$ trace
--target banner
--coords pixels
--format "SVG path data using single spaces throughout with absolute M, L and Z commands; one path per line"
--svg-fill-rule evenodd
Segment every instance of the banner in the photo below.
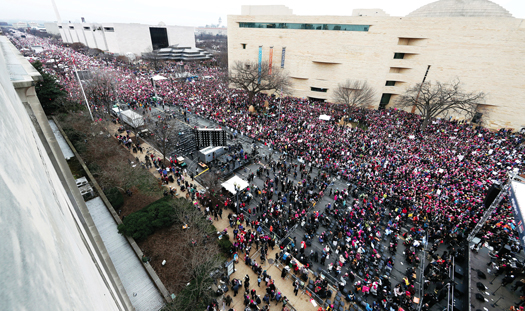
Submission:
M 273 74 L 272 73 L 272 66 L 273 50 L 273 46 L 270 47 L 269 58 L 269 75 Z
M 261 77 L 261 71 L 262 55 L 262 46 L 259 46 L 258 64 L 258 83 L 260 83 Z
M 286 47 L 283 47 L 282 50 L 281 64 L 281 68 L 284 68 L 285 58 L 285 51 Z

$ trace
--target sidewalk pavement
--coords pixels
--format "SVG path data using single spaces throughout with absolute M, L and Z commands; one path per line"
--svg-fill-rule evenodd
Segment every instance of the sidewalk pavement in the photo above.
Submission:
M 140 162 L 144 162 L 145 162 L 144 157 L 146 155 L 153 154 L 155 158 L 159 158 L 163 159 L 163 155 L 157 150 L 148 143 L 143 140 L 141 146 L 143 149 L 143 153 L 138 152 L 133 154 L 132 149 L 129 150 L 132 156 L 138 158 Z M 170 186 L 171 187 L 175 188 L 177 192 L 177 197 L 185 197 L 188 191 L 182 192 L 180 190 L 180 186 L 175 182 L 167 184 L 163 184 L 163 187 L 165 187 L 169 190 Z M 184 178 L 190 183 L 194 184 L 199 192 L 206 189 L 201 185 L 195 180 L 192 181 L 189 174 L 184 174 Z M 113 135 L 118 132 L 119 124 L 110 123 L 108 127 L 108 132 Z M 156 168 L 154 166 L 148 169 L 149 173 L 150 172 L 159 180 L 160 176 Z M 130 137 L 135 141 L 135 135 L 132 133 L 130 133 Z M 169 156 L 165 159 L 169 160 Z M 140 163 L 135 164 L 140 165 Z
M 272 278 L 277 289 L 281 292 L 283 297 L 286 296 L 289 301 L 288 308 L 292 307 L 296 310 L 301 311 L 317 311 L 319 307 L 311 298 L 305 290 L 300 290 L 296 297 L 293 292 L 293 278 L 289 275 L 294 272 L 289 273 L 284 280 L 280 277 L 281 273 L 281 269 L 275 265 L 267 263 L 269 259 L 275 260 L 275 255 L 280 251 L 277 245 L 274 250 L 269 249 L 267 259 L 263 267 Z M 236 271 L 231 275 L 230 279 L 236 278 L 243 280 L 245 275 L 249 275 L 250 279 L 250 290 L 255 289 L 262 299 L 266 292 L 266 287 L 263 280 L 260 287 L 257 286 L 257 275 L 243 261 L 244 255 L 242 252 L 239 256 L 239 262 L 235 267 Z M 241 311 L 245 308 L 243 299 L 244 287 L 240 289 L 237 296 L 233 298 L 233 291 L 230 285 L 230 291 L 224 295 L 230 295 L 233 299 L 231 306 L 237 311 Z M 134 157 L 138 157 L 140 161 L 147 154 L 152 154 L 156 157 L 163 158 L 162 154 L 146 142 L 141 143 L 144 153 L 133 153 L 131 149 L 130 152 Z M 219 232 L 227 228 L 232 243 L 234 243 L 232 233 L 233 229 L 229 225 L 226 211 L 223 218 L 212 222 Z M 282 302 L 275 304 L 275 301 L 270 301 L 270 311 L 279 311 L 283 309 Z M 107 130 L 111 133 L 118 133 L 119 124 L 110 123 Z M 258 250 L 253 250 L 249 255 L 261 265 Z M 179 196 L 181 196 L 180 188 L 176 182 L 168 185 L 163 184 L 164 187 L 175 187 Z M 160 176 L 154 166 L 153 168 L 147 169 L 157 178 Z M 190 182 L 196 185 L 197 191 L 205 190 L 196 180 Z M 222 311 L 223 306 L 221 298 L 219 305 Z M 132 139 L 135 137 L 133 133 L 129 133 Z M 184 177 L 190 179 L 189 174 Z M 348 303 L 346 303 L 344 308 L 348 307 Z M 337 291 L 334 291 L 334 298 Z

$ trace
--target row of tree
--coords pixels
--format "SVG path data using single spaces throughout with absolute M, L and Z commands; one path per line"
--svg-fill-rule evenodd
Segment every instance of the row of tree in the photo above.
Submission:
M 423 120 L 421 129 L 425 129 L 432 118 L 441 117 L 447 117 L 453 114 L 469 117 L 473 116 L 478 105 L 483 103 L 486 95 L 482 92 L 466 92 L 462 90 L 460 81 L 456 80 L 450 83 L 432 82 L 420 83 L 408 89 L 397 100 L 395 104 L 398 107 L 418 111 Z M 227 80 L 230 86 L 244 90 L 248 95 L 249 104 L 253 104 L 253 100 L 256 95 L 262 92 L 283 96 L 291 93 L 292 84 L 287 72 L 278 67 L 273 67 L 267 62 L 258 63 L 250 61 L 236 62 L 230 69 Z M 332 96 L 335 102 L 344 106 L 347 111 L 351 111 L 355 108 L 364 108 L 373 106 L 377 93 L 367 81 L 353 80 L 346 80 L 335 89 Z M 109 114 L 117 99 L 116 83 L 117 79 L 108 72 L 98 71 L 89 73 L 89 79 L 83 80 L 89 103 L 104 107 Z M 36 85 L 36 91 L 46 113 L 53 113 L 68 107 L 67 97 L 65 92 L 53 76 L 45 72 L 40 62 L 34 62 L 34 67 L 43 75 L 43 81 Z
M 483 103 L 486 95 L 482 92 L 466 92 L 462 90 L 460 80 L 449 83 L 432 82 L 420 83 L 408 89 L 397 99 L 395 106 L 408 109 L 417 110 L 423 119 L 421 130 L 425 129 L 431 119 L 438 117 L 447 117 L 451 115 L 464 115 L 468 118 L 473 116 L 478 105 Z M 271 94 L 290 94 L 292 85 L 286 72 L 280 68 L 273 67 L 267 62 L 260 62 L 248 61 L 244 62 L 236 62 L 230 69 L 228 80 L 230 86 L 244 90 L 248 95 L 248 102 L 253 105 L 253 99 L 258 93 L 265 92 Z M 347 80 L 339 85 L 333 92 L 334 101 L 344 106 L 347 111 L 351 111 L 355 108 L 366 108 L 375 105 L 377 92 L 367 81 L 353 80 Z

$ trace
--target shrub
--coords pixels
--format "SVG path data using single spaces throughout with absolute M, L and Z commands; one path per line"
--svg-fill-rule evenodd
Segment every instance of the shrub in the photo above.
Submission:
M 106 191 L 104 191 L 104 193 L 111 204 L 115 210 L 118 210 L 122 206 L 124 202 L 124 198 L 121 192 L 115 187 L 113 187 Z
M 230 251 L 232 247 L 232 243 L 231 242 L 227 237 L 223 237 L 223 238 L 219 240 L 218 244 L 220 248 L 223 253 L 229 256 L 230 255 Z
M 78 152 L 82 154 L 86 151 L 86 146 L 85 142 L 86 136 L 84 133 L 77 131 L 72 128 L 68 127 L 63 129 L 66 135 L 73 145 L 77 151 Z
M 156 201 L 140 210 L 133 213 L 124 218 L 123 223 L 118 226 L 119 233 L 133 238 L 138 241 L 142 240 L 154 233 L 157 229 L 170 226 L 173 222 L 174 211 L 170 197 L 165 197 Z

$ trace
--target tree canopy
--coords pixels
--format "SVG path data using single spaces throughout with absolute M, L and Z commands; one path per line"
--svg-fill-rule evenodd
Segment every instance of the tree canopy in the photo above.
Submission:
M 234 64 L 229 73 L 228 81 L 233 87 L 243 89 L 248 93 L 249 99 L 249 103 L 252 103 L 253 97 L 263 91 L 282 91 L 287 94 L 290 87 L 290 81 L 288 75 L 280 68 L 272 67 L 272 71 L 270 74 L 270 66 L 268 62 L 261 62 L 260 66 L 261 70 L 259 72 L 259 63 L 254 61 L 237 61 Z
M 103 107 L 106 112 L 110 113 L 112 107 L 115 102 L 116 98 L 116 89 L 117 79 L 109 72 L 99 71 L 95 71 L 90 73 L 91 79 L 85 80 L 84 89 L 90 103 Z
M 334 96 L 335 102 L 342 104 L 350 108 L 361 107 L 365 107 L 372 104 L 376 94 L 375 90 L 371 86 L 367 81 L 351 80 L 350 79 L 338 85 L 334 92 Z
M 152 234 L 158 229 L 169 226 L 173 223 L 175 211 L 174 210 L 172 200 L 170 197 L 165 197 L 156 201 L 140 210 L 133 213 L 124 218 L 123 223 L 118 226 L 118 232 L 124 235 L 132 237 L 138 241 L 142 240 Z
M 54 76 L 44 71 L 42 63 L 39 61 L 33 62 L 33 67 L 40 73 L 43 79 L 43 80 L 36 83 L 35 89 L 39 100 L 46 114 L 50 114 L 55 112 L 61 109 L 61 103 L 60 99 L 68 94 L 63 88 L 56 80 Z
M 448 84 L 437 82 L 433 85 L 431 82 L 419 83 L 408 89 L 404 94 L 400 96 L 395 105 L 402 108 L 415 108 L 421 115 L 423 119 L 421 130 L 425 129 L 431 119 L 439 116 L 443 117 L 447 117 L 452 114 L 461 115 L 468 117 L 473 115 L 478 104 L 480 104 L 484 101 L 485 95 L 483 92 L 464 92 L 461 88 L 461 84 L 458 79 Z

